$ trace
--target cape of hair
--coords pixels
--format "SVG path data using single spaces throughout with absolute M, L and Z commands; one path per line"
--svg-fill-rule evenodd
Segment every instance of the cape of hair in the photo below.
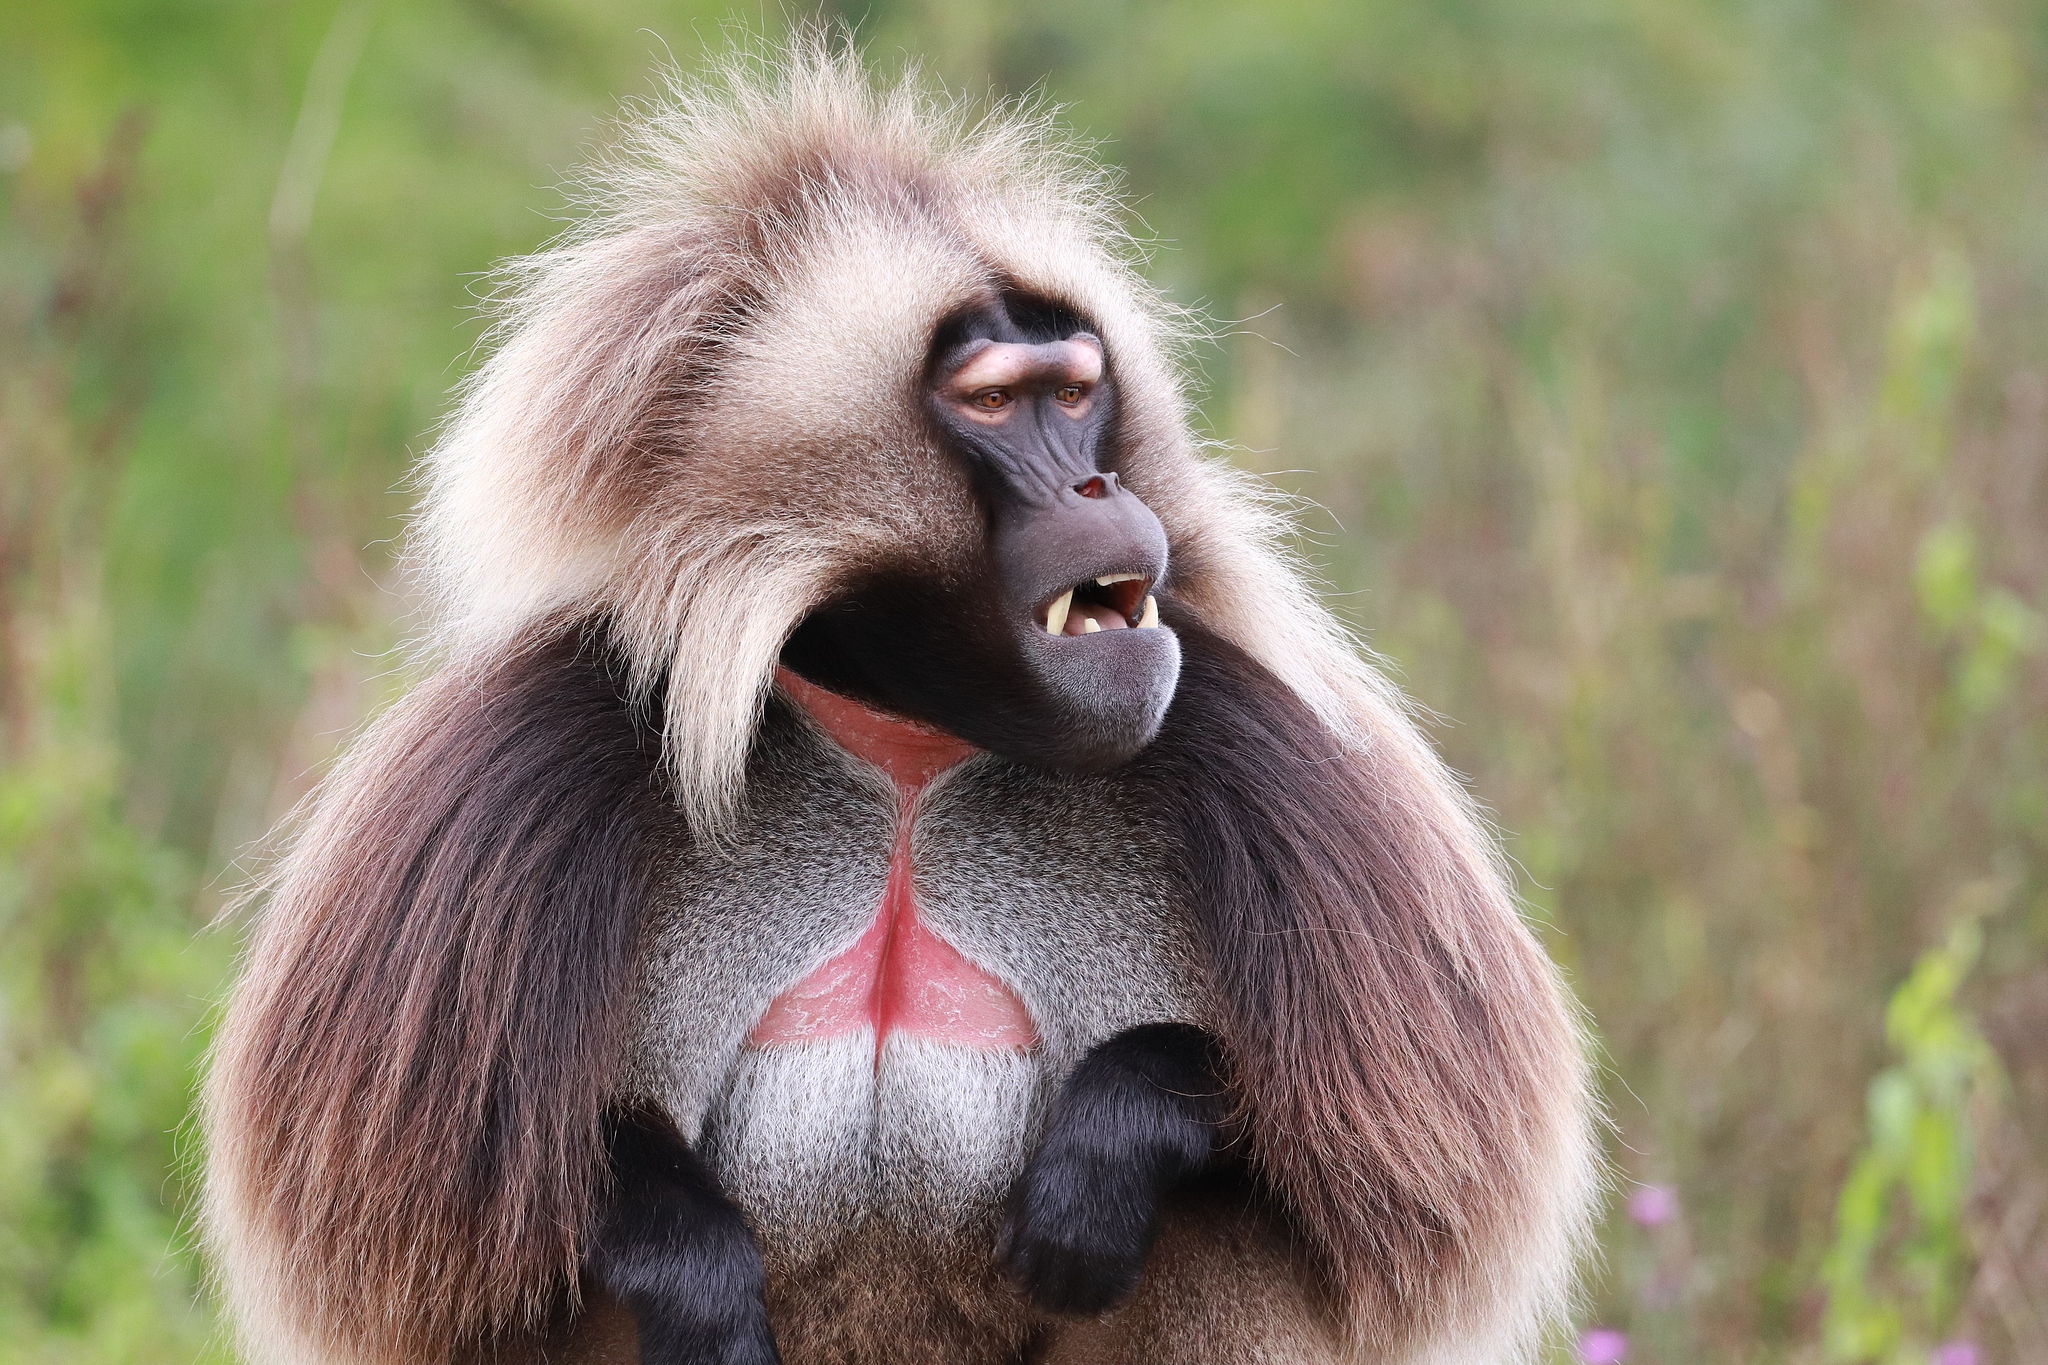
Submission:
M 973 518 L 888 484 L 895 451 L 929 446 L 914 400 L 933 327 L 962 300 L 1010 286 L 1060 300 L 1092 320 L 1115 364 L 1125 483 L 1158 515 L 1170 539 L 1170 617 L 1188 647 L 1180 701 L 1134 773 L 1182 823 L 1186 886 L 1217 980 L 1220 1025 L 1256 1164 L 1316 1254 L 1361 1359 L 1461 1362 L 1523 1359 L 1564 1309 L 1596 1179 L 1584 1054 L 1569 1004 L 1506 892 L 1489 838 L 1401 708 L 1277 546 L 1285 527 L 1255 484 L 1198 453 L 1171 355 L 1187 324 L 1143 282 L 1105 175 L 1040 112 L 1012 108 L 975 121 L 910 81 L 877 93 L 856 58 L 809 38 L 778 62 L 739 60 L 641 112 L 598 174 L 586 219 L 549 250 L 511 267 L 493 352 L 427 462 L 414 550 L 446 667 L 376 725 L 328 782 L 280 868 L 218 1046 L 209 1087 L 209 1234 L 251 1351 L 263 1359 L 422 1362 L 542 1325 L 575 1299 L 579 1257 L 604 1170 L 599 1124 L 629 1014 L 640 908 L 680 845 L 715 846 L 742 802 L 744 765 L 783 641 L 806 613 L 880 555 L 954 548 Z

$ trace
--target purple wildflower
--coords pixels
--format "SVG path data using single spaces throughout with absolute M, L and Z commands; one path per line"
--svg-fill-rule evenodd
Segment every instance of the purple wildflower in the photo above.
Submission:
M 1931 1358 L 1931 1365 L 1978 1365 L 1979 1353 L 1975 1343 L 1965 1339 L 1958 1339 L 1943 1344 L 1935 1349 Z
M 1613 1328 L 1597 1327 L 1585 1332 L 1579 1342 L 1579 1358 L 1586 1365 L 1618 1365 L 1625 1360 L 1628 1349 L 1628 1337 L 1622 1332 Z
M 1660 1185 L 1641 1185 L 1631 1195 L 1628 1202 L 1628 1214 L 1632 1221 L 1643 1227 L 1658 1227 L 1677 1218 L 1680 1208 L 1677 1194 L 1671 1187 Z

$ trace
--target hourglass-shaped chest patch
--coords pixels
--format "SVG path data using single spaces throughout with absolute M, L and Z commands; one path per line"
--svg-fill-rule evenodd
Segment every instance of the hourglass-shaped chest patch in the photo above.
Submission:
M 919 915 L 910 844 L 910 812 L 917 795 L 934 777 L 977 751 L 948 734 L 876 713 L 784 672 L 778 676 L 783 686 L 842 747 L 886 772 L 898 790 L 898 827 L 885 890 L 873 921 L 857 940 L 770 1003 L 748 1038 L 754 1047 L 801 1045 L 873 1029 L 878 1063 L 884 1041 L 896 1031 L 962 1046 L 1028 1050 L 1038 1039 L 1033 1020 L 1015 991 L 960 952 Z

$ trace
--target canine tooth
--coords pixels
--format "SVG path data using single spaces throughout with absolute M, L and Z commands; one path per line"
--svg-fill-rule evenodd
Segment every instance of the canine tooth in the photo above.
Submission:
M 1136 573 L 1114 573 L 1098 577 L 1095 581 L 1097 585 L 1106 587 L 1122 581 L 1130 581 L 1143 579 L 1144 575 Z
M 1083 631 L 1085 635 L 1099 632 L 1102 628 L 1098 620 L 1091 616 L 1083 619 Z
M 1056 636 L 1062 634 L 1072 606 L 1073 590 L 1070 589 L 1053 603 L 1048 610 L 1046 628 L 1048 633 Z
M 1153 628 L 1159 626 L 1159 617 L 1156 599 L 1148 595 L 1145 602 L 1138 628 Z

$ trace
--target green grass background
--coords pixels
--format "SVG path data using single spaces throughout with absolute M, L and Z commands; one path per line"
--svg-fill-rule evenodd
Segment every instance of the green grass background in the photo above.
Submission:
M 1306 539 L 1339 605 L 1432 712 L 1436 738 L 1506 831 L 1528 904 L 1597 1027 L 1620 1189 L 1583 1320 L 1627 1331 L 1633 1362 L 1924 1361 L 1939 1342 L 1969 1340 L 1986 1363 L 2048 1358 L 2048 78 L 2048 6 L 1999 0 L 1385 0 L 1381 3 L 887 0 L 839 9 L 884 68 L 914 56 L 956 87 L 1010 94 L 1042 85 L 1126 172 L 1162 284 L 1223 322 L 1198 375 L 1207 430 L 1304 502 Z M 409 467 L 470 363 L 477 273 L 557 229 L 563 178 L 618 106 L 734 36 L 784 32 L 785 11 L 650 0 L 14 0 L 0 12 L 0 1361 L 169 1362 L 224 1355 L 190 1242 L 189 1109 L 209 1023 L 243 926 L 210 930 L 256 841 L 394 686 L 404 608 L 390 570 Z M 1621 1211 L 1638 1183 L 1675 1189 L 1679 1215 L 1647 1227 Z

